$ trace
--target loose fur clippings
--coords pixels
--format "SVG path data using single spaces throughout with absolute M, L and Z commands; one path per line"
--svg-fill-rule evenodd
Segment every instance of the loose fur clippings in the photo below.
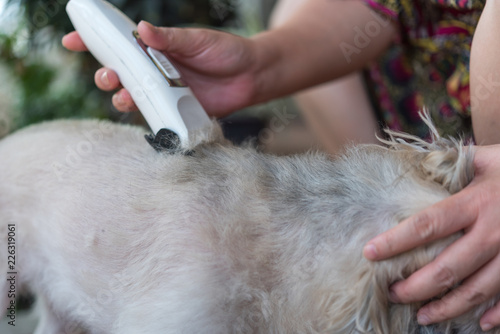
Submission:
M 362 257 L 362 247 L 369 239 L 395 226 L 400 221 L 463 188 L 473 177 L 471 150 L 464 149 L 461 142 L 435 138 L 433 143 L 405 143 L 405 136 L 393 133 L 388 148 L 374 145 L 355 146 L 334 160 L 320 153 L 283 157 L 262 154 L 250 148 L 234 147 L 219 137 L 194 147 L 192 155 L 156 153 L 144 139 L 144 129 L 95 121 L 58 121 L 34 126 L 18 132 L 0 141 L 0 273 L 7 273 L 7 224 L 16 224 L 18 288 L 26 287 L 36 294 L 42 318 L 35 334 L 88 333 L 94 334 L 225 333 L 366 333 L 389 334 L 416 333 L 480 333 L 479 320 L 481 313 L 499 298 L 494 298 L 455 320 L 432 327 L 418 327 L 415 316 L 418 305 L 392 305 L 387 298 L 390 283 L 403 278 L 429 262 L 459 235 L 455 235 L 385 261 L 372 263 Z M 0 309 L 8 308 L 8 281 L 1 279 Z

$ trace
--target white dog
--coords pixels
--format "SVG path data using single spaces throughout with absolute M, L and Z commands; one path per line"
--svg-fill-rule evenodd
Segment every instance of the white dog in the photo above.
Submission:
M 419 305 L 391 305 L 387 298 L 388 286 L 429 262 L 459 234 L 384 262 L 371 263 L 362 257 L 362 246 L 372 237 L 395 226 L 401 220 L 441 200 L 464 187 L 472 177 L 472 155 L 460 143 L 436 138 L 432 145 L 421 142 L 411 144 L 392 138 L 389 148 L 372 145 L 354 147 L 335 160 L 319 153 L 285 157 L 266 155 L 249 148 L 234 147 L 223 139 L 216 124 L 213 135 L 188 153 L 157 153 L 143 139 L 144 129 L 95 121 L 59 121 L 34 126 L 20 131 L 0 141 L 0 273 L 16 272 L 13 278 L 19 289 L 26 286 L 36 294 L 42 315 L 36 334 L 87 333 L 97 334 L 222 333 L 481 333 L 478 322 L 483 311 L 499 298 L 491 300 L 456 320 L 430 327 L 418 327 L 414 316 Z M 6 311 L 12 301 L 10 280 L 1 279 L 1 309 Z M 15 251 L 15 263 L 7 256 Z

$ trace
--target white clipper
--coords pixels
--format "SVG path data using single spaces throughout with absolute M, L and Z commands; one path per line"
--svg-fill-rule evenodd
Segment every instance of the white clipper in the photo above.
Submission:
M 117 73 L 122 84 L 131 94 L 133 99 L 149 125 L 155 136 L 146 137 L 152 146 L 159 150 L 165 149 L 169 150 L 190 149 L 206 131 L 211 131 L 212 124 L 207 114 L 190 89 L 183 80 L 179 72 L 163 53 L 145 45 L 140 38 L 137 32 L 137 25 L 118 9 L 107 1 L 99 0 L 70 0 L 67 5 L 66 10 L 74 27 L 91 53 L 102 65 L 111 69 Z

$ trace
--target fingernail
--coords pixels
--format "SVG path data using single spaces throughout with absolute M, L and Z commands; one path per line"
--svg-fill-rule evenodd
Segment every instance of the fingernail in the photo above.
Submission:
M 392 303 L 399 304 L 401 303 L 401 301 L 399 297 L 397 295 L 392 287 L 390 287 L 389 292 L 389 299 Z
M 420 314 L 417 316 L 417 320 L 420 325 L 428 325 L 430 324 L 430 320 L 428 316 L 424 314 Z
M 112 101 L 115 106 L 124 106 L 125 104 L 123 98 L 119 92 L 115 94 L 114 94 L 112 98 Z
M 158 28 L 150 23 L 146 21 L 142 20 L 143 21 L 139 22 L 145 24 L 148 28 L 148 29 L 152 30 L 156 32 Z
M 482 330 L 486 332 L 487 331 L 491 330 L 493 327 L 493 325 L 489 323 L 485 323 L 480 325 Z
M 377 251 L 376 246 L 372 244 L 369 244 L 364 247 L 364 251 L 365 257 L 371 260 L 376 259 L 378 255 Z
M 61 41 L 64 46 L 66 39 L 67 41 L 67 35 L 63 36 L 63 37 Z
M 103 84 L 108 87 L 110 86 L 110 83 L 107 71 L 103 71 L 103 73 L 101 75 L 100 79 L 102 84 Z

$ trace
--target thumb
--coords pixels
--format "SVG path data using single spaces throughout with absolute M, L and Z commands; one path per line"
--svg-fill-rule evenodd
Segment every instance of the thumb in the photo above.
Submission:
M 160 27 L 156 27 L 145 21 L 141 21 L 138 26 L 138 32 L 145 44 L 155 49 L 168 53 L 177 53 L 188 57 L 197 55 L 203 51 L 204 39 L 203 34 L 199 34 L 197 29 L 174 28 Z

